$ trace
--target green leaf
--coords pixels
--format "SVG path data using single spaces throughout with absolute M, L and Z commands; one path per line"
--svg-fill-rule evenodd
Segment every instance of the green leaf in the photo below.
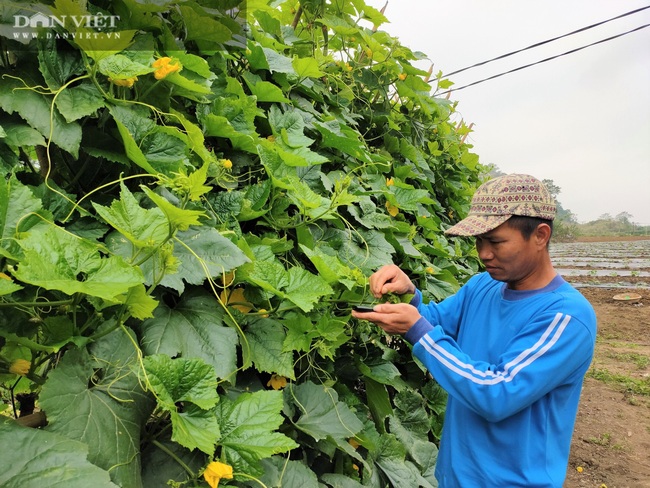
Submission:
M 202 41 L 210 43 L 224 43 L 231 39 L 232 33 L 227 27 L 204 13 L 206 12 L 197 12 L 194 8 L 187 6 L 178 6 L 186 31 L 186 40 Z
M 196 210 L 188 210 L 177 207 L 161 196 L 155 193 L 144 185 L 140 186 L 148 197 L 160 208 L 167 218 L 172 228 L 185 231 L 192 225 L 201 225 L 199 217 L 205 216 L 205 212 Z
M 3 469 L 0 470 L 0 486 L 7 488 L 70 488 L 86 488 L 90 486 L 97 488 L 117 488 L 118 485 L 111 482 L 107 471 L 96 466 L 87 460 L 88 446 L 84 443 L 69 439 L 65 436 L 22 426 L 8 419 L 0 420 L 0 444 L 4 446 L 2 457 Z
M 141 388 L 137 376 L 132 370 L 138 363 L 133 343 L 134 337 L 130 337 L 119 328 L 92 345 L 89 352 L 85 350 L 72 350 L 67 352 L 54 370 L 50 372 L 40 395 L 40 403 L 48 418 L 47 430 L 86 443 L 89 447 L 88 461 L 110 472 L 112 481 L 121 486 L 141 487 L 139 454 L 141 429 L 153 406 L 150 399 Z M 103 327 L 109 327 L 113 324 L 108 322 Z
M 287 275 L 288 281 L 284 291 L 287 298 L 306 312 L 312 310 L 314 305 L 323 297 L 333 293 L 332 289 L 320 276 L 315 275 L 300 267 L 294 267 L 289 270 Z
M 293 351 L 306 352 L 310 350 L 312 340 L 320 336 L 319 332 L 315 328 L 311 320 L 305 315 L 295 312 L 290 312 L 283 318 L 282 322 L 287 330 L 286 338 L 285 338 L 282 349 L 284 351 Z
M 283 346 L 286 334 L 281 323 L 275 320 L 268 318 L 253 318 L 248 320 L 248 324 L 245 329 L 245 335 L 250 346 L 250 352 L 253 363 L 258 371 L 278 374 L 291 379 L 295 379 L 293 364 L 293 355 L 291 351 L 285 351 Z
M 146 117 L 138 115 L 137 111 L 132 111 L 119 106 L 109 106 L 109 110 L 115 121 L 123 141 L 127 157 L 132 161 L 150 174 L 157 174 L 158 172 L 148 161 L 140 146 L 138 141 L 154 129 L 155 123 Z
M 0 84 L 0 108 L 9 114 L 16 113 L 21 117 L 32 127 L 39 131 L 46 139 L 50 139 L 55 144 L 77 158 L 82 136 L 81 126 L 75 122 L 70 123 L 66 121 L 56 108 L 52 107 L 52 97 L 38 93 L 28 88 L 20 81 L 13 78 L 3 78 Z M 38 80 L 30 80 L 36 85 L 43 83 Z M 53 119 L 53 124 L 49 123 Z
M 239 248 L 215 229 L 210 227 L 203 226 L 198 228 L 176 233 L 174 255 L 180 262 L 177 274 L 178 277 L 183 279 L 189 284 L 202 284 L 208 277 L 217 277 L 250 261 Z
M 86 54 L 97 62 L 105 58 L 123 51 L 128 48 L 131 43 L 136 32 L 135 30 L 127 30 L 111 32 L 97 32 L 78 29 L 75 42 Z
M 326 147 L 331 147 L 362 161 L 370 163 L 371 161 L 369 153 L 365 149 L 364 144 L 359 138 L 359 133 L 340 122 L 336 120 L 331 120 L 326 122 L 314 121 L 314 127 L 322 134 L 322 145 Z
M 93 202 L 93 206 L 99 215 L 110 225 L 117 230 L 138 248 L 148 247 L 153 248 L 163 243 L 169 236 L 169 224 L 161 209 L 157 207 L 146 209 L 142 208 L 136 199 L 121 180 L 120 185 L 120 199 L 112 202 L 110 208 Z
M 247 473 L 262 474 L 259 465 L 259 460 L 299 447 L 293 440 L 278 432 L 273 432 L 284 422 L 281 413 L 283 402 L 283 397 L 280 391 L 259 391 L 254 393 L 243 393 L 233 401 L 224 398 L 217 407 L 217 413 L 220 425 L 222 437 L 219 443 L 222 447 L 226 462 L 234 467 L 234 471 Z
M 146 375 L 143 379 L 154 392 L 159 408 L 171 414 L 173 434 L 171 439 L 191 450 L 197 448 L 209 455 L 214 454 L 215 444 L 220 436 L 219 426 L 214 412 L 209 411 L 220 401 L 216 389 L 217 384 L 214 368 L 199 358 L 188 359 L 182 358 L 173 359 L 166 355 L 159 354 L 146 357 L 143 361 Z M 184 403 L 182 411 L 175 406 L 180 402 Z
M 15 177 L 0 181 L 0 243 L 2 248 L 16 252 L 14 239 L 18 238 L 18 233 L 27 231 L 39 221 L 27 216 L 31 213 L 40 213 L 41 209 L 41 202 L 33 194 L 31 190 L 18 181 Z
M 278 456 L 274 456 L 270 458 L 264 459 L 261 463 L 264 469 L 264 473 L 260 480 L 266 486 L 270 486 L 286 488 L 319 488 L 323 486 L 319 484 L 316 474 L 301 461 L 288 460 Z
M 210 88 L 209 83 L 201 84 L 189 79 L 177 72 L 175 72 L 166 76 L 164 80 L 177 86 L 185 90 L 202 94 L 206 95 L 212 93 L 211 86 Z
M 300 417 L 293 423 L 297 428 L 318 441 L 329 437 L 343 439 L 353 437 L 363 428 L 363 424 L 355 415 L 346 404 L 340 402 L 336 391 L 323 385 L 317 385 L 311 382 L 306 382 L 299 385 L 289 384 L 285 390 L 285 401 L 291 406 L 291 410 L 295 409 Z M 295 416 L 289 412 L 285 412 L 290 419 Z
M 15 283 L 3 273 L 0 276 L 0 296 L 7 295 L 19 290 L 23 289 L 23 287 Z
M 284 94 L 280 88 L 272 83 L 266 81 L 262 81 L 260 77 L 249 72 L 246 72 L 242 75 L 245 81 L 250 90 L 252 95 L 256 97 L 258 102 L 266 102 L 287 103 L 291 101 L 286 98 Z
M 297 57 L 292 60 L 292 65 L 297 75 L 301 78 L 312 77 L 317 78 L 323 76 L 323 74 L 319 67 L 318 63 L 315 58 L 310 57 L 300 58 Z
M 229 139 L 232 143 L 234 149 L 239 149 L 251 153 L 257 153 L 256 144 L 257 138 L 255 134 L 243 133 L 236 129 L 226 117 L 210 113 L 200 117 L 201 124 L 206 136 L 220 137 Z
M 197 448 L 203 452 L 210 455 L 214 453 L 215 445 L 219 438 L 219 426 L 214 409 L 210 410 L 204 410 L 192 404 L 188 404 L 182 411 L 172 411 L 170 415 L 173 427 L 172 440 L 189 449 L 193 450 Z
M 131 316 L 137 319 L 143 320 L 147 318 L 153 317 L 153 312 L 158 305 L 158 302 L 146 292 L 144 285 L 139 284 L 129 290 L 123 302 L 126 306 Z
M 4 142 L 10 146 L 17 147 L 45 145 L 46 143 L 41 133 L 24 123 L 17 123 L 7 122 L 9 123 L 3 123 L 2 129 L 6 132 L 4 138 Z
M 320 298 L 333 293 L 332 288 L 319 276 L 315 275 L 300 267 L 296 266 L 287 271 L 278 262 L 257 260 L 242 270 L 245 279 L 278 296 L 294 303 L 307 313 L 311 310 Z
M 28 233 L 27 237 L 19 242 L 24 252 L 24 259 L 20 262 L 14 275 L 18 280 L 48 289 L 61 291 L 69 295 L 80 293 L 113 301 L 118 295 L 127 293 L 130 288 L 143 282 L 142 272 L 129 265 L 120 256 L 101 257 L 96 246 L 90 242 L 68 233 L 60 228 L 51 226 L 44 230 L 34 229 Z
M 175 359 L 163 354 L 156 354 L 145 357 L 143 362 L 146 373 L 144 381 L 148 381 L 150 386 L 155 394 L 159 407 L 169 412 L 176 411 L 176 402 L 190 402 L 205 410 L 209 410 L 218 403 L 219 397 L 216 391 L 216 376 L 213 368 L 202 360 L 198 358 L 186 358 L 180 357 Z
M 322 475 L 321 479 L 333 488 L 363 488 L 363 485 L 357 481 L 350 478 L 346 476 L 341 474 L 331 473 L 327 473 Z
M 98 63 L 98 68 L 100 72 L 109 78 L 114 80 L 118 79 L 121 80 L 141 76 L 155 71 L 153 67 L 141 64 L 122 54 L 112 54 L 101 59 Z
M 283 73 L 291 75 L 296 75 L 293 65 L 293 59 L 286 56 L 272 49 L 268 48 L 263 48 L 264 53 L 268 66 L 269 71 L 272 73 Z
M 235 330 L 223 324 L 223 310 L 216 299 L 206 292 L 192 290 L 184 293 L 179 303 L 173 308 L 162 302 L 154 312 L 154 318 L 145 320 L 140 327 L 142 349 L 147 355 L 158 354 L 165 354 L 171 357 L 200 358 L 215 369 L 217 377 L 225 378 L 236 370 L 238 336 Z

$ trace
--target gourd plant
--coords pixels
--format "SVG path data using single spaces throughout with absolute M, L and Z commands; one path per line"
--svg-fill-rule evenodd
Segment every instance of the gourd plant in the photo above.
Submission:
M 428 301 L 444 299 L 479 267 L 470 242 L 446 237 L 442 231 L 464 214 L 484 170 L 464 140 L 470 128 L 455 119 L 455 102 L 436 97 L 430 86 L 448 88 L 449 82 L 416 66 L 426 56 L 412 51 L 379 27 L 387 18 L 362 0 L 223 0 L 57 0 L 44 3 L 4 2 L 1 10 L 0 157 L 0 378 L 2 400 L 0 486 L 218 486 L 348 487 L 436 486 L 433 476 L 445 397 L 400 338 L 389 337 L 372 324 L 351 319 L 351 305 L 369 301 L 368 276 L 380 266 L 394 261 L 407 271 Z

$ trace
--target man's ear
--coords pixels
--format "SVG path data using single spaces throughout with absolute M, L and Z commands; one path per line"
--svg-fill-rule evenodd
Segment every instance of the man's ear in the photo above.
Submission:
M 534 238 L 536 239 L 537 244 L 541 247 L 546 247 L 551 237 L 552 231 L 551 227 L 548 224 L 542 223 L 537 226 L 534 234 Z

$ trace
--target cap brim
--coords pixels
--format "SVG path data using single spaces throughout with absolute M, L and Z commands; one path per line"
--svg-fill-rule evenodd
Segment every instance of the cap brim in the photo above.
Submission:
M 484 234 L 494 229 L 509 219 L 513 215 L 491 215 L 487 216 L 477 215 L 471 215 L 462 220 L 450 228 L 444 231 L 445 234 L 461 236 L 475 236 Z

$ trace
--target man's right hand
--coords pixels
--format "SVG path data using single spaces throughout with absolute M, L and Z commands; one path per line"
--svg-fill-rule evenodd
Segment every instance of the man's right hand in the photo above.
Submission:
M 369 281 L 370 287 L 370 291 L 375 298 L 380 298 L 384 295 L 391 292 L 400 295 L 407 293 L 415 293 L 415 287 L 407 275 L 396 265 L 391 264 L 382 267 L 370 276 Z

